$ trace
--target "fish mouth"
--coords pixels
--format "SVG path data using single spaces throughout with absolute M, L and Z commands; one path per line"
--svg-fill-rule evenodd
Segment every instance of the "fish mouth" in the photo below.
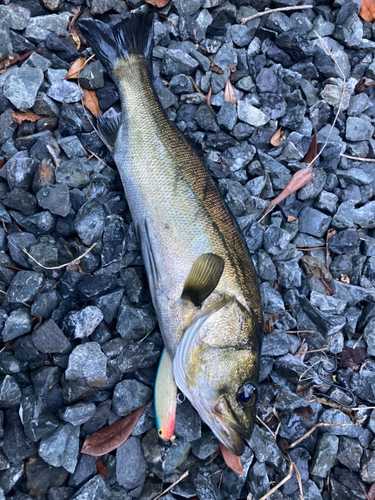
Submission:
M 245 440 L 250 439 L 252 432 L 252 424 L 250 427 L 244 426 L 238 422 L 225 397 L 220 397 L 217 403 L 212 406 L 205 406 L 201 411 L 197 408 L 198 411 L 202 419 L 209 427 L 219 441 L 235 455 L 240 456 L 243 454 L 245 447 Z

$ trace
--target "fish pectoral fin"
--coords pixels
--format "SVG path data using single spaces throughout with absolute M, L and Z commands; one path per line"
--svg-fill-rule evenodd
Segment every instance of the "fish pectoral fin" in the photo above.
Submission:
M 157 373 L 154 390 L 154 399 L 155 415 L 158 434 L 159 437 L 164 440 L 173 440 L 176 413 L 177 397 L 177 387 L 174 380 L 172 359 L 166 349 L 164 347 L 160 360 Z
M 121 112 L 113 116 L 102 116 L 98 115 L 97 120 L 97 126 L 100 136 L 107 147 L 111 152 L 113 154 L 119 128 L 121 124 Z
M 186 280 L 181 297 L 184 299 L 190 300 L 196 307 L 200 306 L 205 299 L 211 294 L 217 285 L 222 275 L 224 268 L 224 259 L 216 254 L 212 253 L 206 253 L 197 258 L 192 267 Z
M 158 287 L 158 274 L 154 255 L 151 243 L 149 224 L 147 217 L 144 221 L 143 229 L 139 224 L 136 228 L 138 239 L 141 245 L 141 251 L 147 273 L 150 291 L 154 302 L 155 298 L 155 294 Z

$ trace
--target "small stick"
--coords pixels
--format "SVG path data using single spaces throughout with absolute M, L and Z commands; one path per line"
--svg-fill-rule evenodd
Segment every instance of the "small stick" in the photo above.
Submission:
M 354 426 L 358 425 L 353 423 L 349 424 L 331 423 L 318 423 L 311 429 L 298 439 L 291 444 L 289 445 L 289 449 L 292 449 L 309 436 L 317 429 L 321 427 L 337 427 L 350 426 Z
M 276 440 L 276 436 L 275 434 L 263 420 L 257 415 L 256 418 L 256 420 L 260 422 L 261 424 L 262 425 L 268 430 L 275 440 Z
M 275 486 L 265 495 L 260 498 L 259 500 L 265 500 L 268 498 L 276 491 L 285 483 L 292 477 L 293 466 L 292 463 L 290 463 L 288 473 L 284 478 L 283 480 L 282 480 Z
M 300 473 L 293 461 L 292 464 L 297 480 L 300 492 L 300 500 L 305 500 L 305 498 L 303 492 L 302 482 Z
M 341 153 L 340 156 L 342 156 L 352 160 L 360 161 L 365 162 L 375 162 L 375 159 L 371 158 L 354 157 L 354 156 L 347 155 L 343 153 Z
M 26 248 L 23 248 L 23 252 L 36 263 L 41 267 L 47 270 L 56 270 L 61 269 L 68 266 L 72 264 L 78 264 L 80 260 L 94 248 L 97 244 L 96 242 L 91 245 L 91 247 L 87 249 L 84 253 L 75 259 L 70 262 L 63 264 L 59 266 L 47 267 L 38 262 L 34 257 L 27 252 Z
M 163 496 L 172 489 L 172 488 L 186 477 L 189 475 L 189 471 L 187 471 L 181 475 L 179 479 L 172 484 L 167 488 L 160 494 L 153 499 L 153 500 L 157 500 Z
M 249 21 L 269 14 L 275 12 L 293 11 L 296 10 L 310 9 L 313 8 L 313 5 L 303 5 L 301 6 L 293 6 L 283 7 L 272 9 L 267 10 L 242 19 L 240 21 L 241 24 L 244 24 Z

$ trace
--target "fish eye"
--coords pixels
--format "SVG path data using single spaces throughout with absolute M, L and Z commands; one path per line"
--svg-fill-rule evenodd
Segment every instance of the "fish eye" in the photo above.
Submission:
M 255 385 L 251 382 L 246 382 L 238 389 L 237 394 L 237 400 L 240 405 L 244 407 L 247 407 L 252 406 L 256 403 L 257 399 L 257 389 Z
M 159 437 L 162 437 L 163 436 L 163 432 L 162 429 L 159 429 L 158 432 Z

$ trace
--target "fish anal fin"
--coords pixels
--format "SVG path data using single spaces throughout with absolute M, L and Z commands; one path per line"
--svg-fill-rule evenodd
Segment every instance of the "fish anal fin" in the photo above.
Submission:
M 185 282 L 184 288 L 181 296 L 183 299 L 190 300 L 195 306 L 199 307 L 202 303 L 213 291 L 216 287 L 222 275 L 224 268 L 224 259 L 216 254 L 212 253 L 208 253 L 202 255 L 196 259 Z
M 121 113 L 110 116 L 98 116 L 97 125 L 98 131 L 103 141 L 111 152 L 113 153 L 117 137 L 118 131 L 120 127 L 121 123 Z

